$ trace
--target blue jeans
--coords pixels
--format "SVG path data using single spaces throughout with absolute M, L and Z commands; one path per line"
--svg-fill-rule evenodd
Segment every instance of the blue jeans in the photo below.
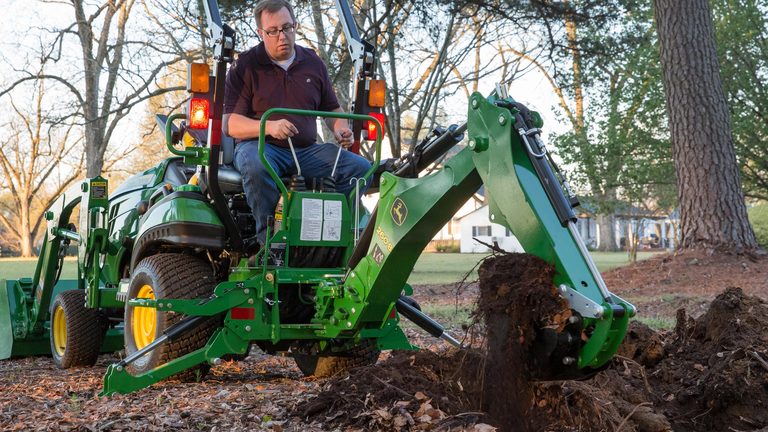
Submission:
M 274 213 L 280 197 L 280 191 L 259 158 L 258 140 L 249 140 L 238 143 L 235 149 L 234 166 L 241 173 L 247 202 L 251 208 L 256 221 L 257 237 L 261 245 L 265 243 L 267 226 Z M 339 146 L 329 143 L 311 145 L 303 148 L 295 148 L 303 178 L 330 177 Z M 340 155 L 334 178 L 338 191 L 347 195 L 354 190 L 354 183 L 350 183 L 350 179 L 363 177 L 372 164 L 362 156 L 343 150 Z M 297 170 L 290 149 L 267 144 L 263 153 L 280 178 L 296 174 Z M 361 194 L 367 189 L 361 185 Z

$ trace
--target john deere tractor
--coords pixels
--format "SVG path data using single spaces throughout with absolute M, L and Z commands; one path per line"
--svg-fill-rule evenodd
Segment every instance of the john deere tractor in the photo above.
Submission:
M 328 375 L 351 366 L 375 363 L 382 349 L 414 349 L 398 325 L 403 316 L 434 335 L 460 346 L 439 324 L 419 310 L 407 280 L 420 253 L 436 233 L 482 185 L 489 192 L 491 221 L 509 228 L 526 251 L 555 266 L 553 283 L 572 309 L 574 317 L 538 359 L 555 378 L 585 376 L 606 365 L 622 341 L 635 307 L 609 292 L 575 228 L 574 206 L 578 204 L 547 152 L 541 138 L 541 117 L 510 98 L 502 85 L 490 96 L 473 93 L 468 102 L 466 124 L 436 130 L 401 159 L 380 161 L 382 84 L 373 78 L 374 48 L 360 39 L 346 1 L 337 0 L 356 71 L 355 103 L 351 114 L 274 108 L 261 115 L 260 157 L 280 190 L 283 204 L 262 245 L 255 241 L 254 219 L 244 197 L 241 176 L 231 165 L 234 142 L 222 132 L 224 76 L 235 55 L 235 31 L 222 23 L 215 0 L 204 2 L 211 37 L 215 42 L 213 75 L 205 64 L 190 66 L 188 85 L 192 95 L 187 113 L 158 118 L 173 157 L 132 177 L 108 195 L 108 182 L 100 177 L 85 180 L 59 198 L 46 215 L 48 227 L 34 277 L 4 282 L 0 290 L 0 358 L 49 353 L 60 368 L 93 364 L 100 352 L 125 349 L 125 358 L 107 369 L 103 394 L 134 392 L 173 375 L 198 378 L 222 359 L 243 357 L 254 343 L 265 352 L 292 356 L 305 375 Z M 371 168 L 349 197 L 337 192 L 332 172 L 320 179 L 303 178 L 298 171 L 290 178 L 280 179 L 263 154 L 265 121 L 276 114 L 345 118 L 353 121 L 356 140 L 372 140 L 375 156 Z M 78 244 L 78 280 L 59 281 L 63 252 L 72 240 Z M 378 204 L 370 215 L 358 205 L 363 186 L 379 193 Z M 460 144 L 466 136 L 468 143 L 429 175 L 418 174 Z M 69 219 L 79 205 L 79 222 L 76 227 Z

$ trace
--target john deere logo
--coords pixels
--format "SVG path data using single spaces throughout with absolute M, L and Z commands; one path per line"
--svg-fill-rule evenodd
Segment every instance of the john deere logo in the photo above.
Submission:
M 407 216 L 408 211 L 406 206 L 404 202 L 398 197 L 394 202 L 391 211 L 391 215 L 394 222 L 399 226 L 403 224 Z

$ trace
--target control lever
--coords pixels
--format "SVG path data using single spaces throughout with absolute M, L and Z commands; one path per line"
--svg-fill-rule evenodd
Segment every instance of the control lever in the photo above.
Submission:
M 359 230 L 360 208 L 360 193 L 361 183 L 363 187 L 367 183 L 365 177 L 358 178 L 354 177 L 355 178 L 350 179 L 350 184 L 355 183 L 355 212 L 354 219 L 355 217 L 354 228 L 354 245 L 357 245 L 359 238 Z
M 292 143 L 291 137 L 288 137 L 287 139 L 295 164 L 297 168 L 297 176 L 301 176 L 301 170 L 294 147 Z
M 335 174 L 339 159 L 340 159 L 340 155 L 343 149 L 341 145 L 339 145 L 338 148 L 338 150 L 332 170 L 331 174 L 331 178 L 335 178 Z

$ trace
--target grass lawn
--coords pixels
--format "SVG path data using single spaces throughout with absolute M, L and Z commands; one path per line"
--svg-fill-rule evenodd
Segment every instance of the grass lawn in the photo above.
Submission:
M 37 258 L 2 258 L 0 261 L 0 279 L 18 279 L 26 277 L 33 278 L 37 263 Z M 65 257 L 64 267 L 60 279 L 77 279 L 77 266 L 75 257 Z
M 477 279 L 476 265 L 489 254 L 432 253 L 424 253 L 419 259 L 409 279 L 410 284 L 445 284 L 460 281 L 471 269 L 472 273 L 469 277 L 468 282 Z M 0 263 L 0 279 L 15 279 L 34 276 L 37 258 L 1 258 Z M 608 253 L 604 252 L 593 252 L 592 255 L 598 267 L 602 271 L 615 267 L 628 264 L 627 254 L 623 252 Z M 76 262 L 74 257 L 67 257 L 65 261 L 61 279 L 75 279 L 77 274 Z M 639 260 L 651 257 L 655 253 L 645 252 L 638 253 Z

